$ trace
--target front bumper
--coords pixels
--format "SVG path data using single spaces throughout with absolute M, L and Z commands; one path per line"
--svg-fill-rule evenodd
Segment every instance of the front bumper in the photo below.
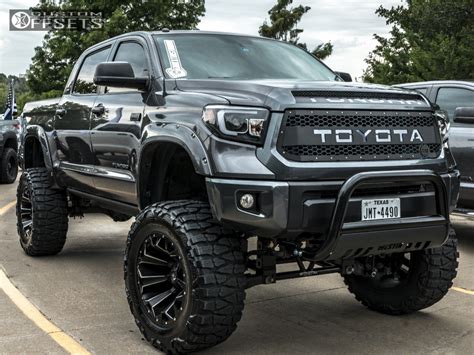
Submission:
M 346 245 L 337 252 L 330 249 L 326 255 L 322 255 L 323 259 L 342 257 L 347 257 L 360 249 L 373 253 L 370 248 L 377 248 L 394 244 L 394 250 L 399 243 L 421 247 L 434 247 L 444 244 L 449 226 L 449 214 L 455 207 L 459 192 L 459 172 L 455 171 L 447 174 L 439 175 L 427 170 L 407 170 L 409 171 L 361 173 L 345 181 L 294 182 L 234 180 L 214 178 L 207 178 L 208 192 L 214 215 L 221 222 L 246 233 L 272 238 L 294 239 L 299 238 L 320 240 L 323 244 L 343 234 L 345 227 L 352 227 L 351 238 L 346 238 Z M 398 196 L 401 200 L 402 219 L 396 220 L 361 222 L 361 200 L 367 199 L 390 198 Z M 240 207 L 238 202 L 243 193 L 253 193 L 256 197 L 256 209 L 246 210 Z M 341 189 L 349 189 L 343 197 L 347 202 L 341 202 Z M 356 176 L 363 178 L 354 185 L 351 181 Z M 345 211 L 342 216 L 335 217 L 337 210 Z M 413 186 L 422 186 L 428 187 L 414 190 Z M 343 203 L 345 206 L 334 207 Z

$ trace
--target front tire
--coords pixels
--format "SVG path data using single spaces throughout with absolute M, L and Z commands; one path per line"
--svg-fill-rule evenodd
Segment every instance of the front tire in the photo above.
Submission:
M 223 229 L 213 218 L 208 203 L 196 201 L 174 201 L 155 204 L 147 208 L 138 216 L 129 233 L 125 254 L 124 266 L 127 297 L 131 311 L 140 330 L 146 339 L 155 347 L 167 353 L 188 353 L 211 347 L 225 340 L 233 333 L 242 314 L 245 296 L 245 264 L 240 241 L 236 235 Z
M 67 199 L 65 191 L 51 188 L 52 183 L 50 174 L 46 168 L 36 168 L 26 170 L 22 175 L 20 179 L 17 191 L 17 228 L 20 239 L 21 246 L 27 255 L 32 256 L 39 256 L 54 255 L 60 252 L 65 244 L 68 227 L 68 218 Z
M 374 257 L 374 260 L 367 258 L 361 261 L 367 265 L 374 265 L 388 274 L 379 277 L 375 272 L 374 277 L 351 275 L 343 277 L 350 291 L 354 294 L 357 300 L 369 308 L 378 312 L 391 315 L 409 314 L 431 306 L 440 301 L 447 293 L 453 284 L 453 281 L 457 274 L 458 260 L 457 241 L 455 231 L 451 230 L 448 241 L 441 247 L 404 254 L 396 254 Z
M 0 184 L 12 184 L 16 180 L 18 173 L 18 162 L 17 153 L 14 149 L 10 148 L 5 148 L 1 157 L 0 162 Z

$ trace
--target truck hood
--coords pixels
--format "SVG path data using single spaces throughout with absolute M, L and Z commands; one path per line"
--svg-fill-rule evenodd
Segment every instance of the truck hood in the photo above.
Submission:
M 424 96 L 414 91 L 386 86 L 371 84 L 330 81 L 271 80 L 246 81 L 228 80 L 176 80 L 176 87 L 182 91 L 200 93 L 217 96 L 226 99 L 231 105 L 258 106 L 268 107 L 273 111 L 282 111 L 288 108 L 306 107 L 337 108 L 401 109 L 431 109 L 430 103 Z

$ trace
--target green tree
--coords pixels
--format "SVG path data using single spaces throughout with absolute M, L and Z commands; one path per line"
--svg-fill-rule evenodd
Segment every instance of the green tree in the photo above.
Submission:
M 36 47 L 32 63 L 27 73 L 28 86 L 33 94 L 39 94 L 52 90 L 62 90 L 75 62 L 84 50 L 94 44 L 114 36 L 133 31 L 143 30 L 148 31 L 164 28 L 177 29 L 192 29 L 196 27 L 205 11 L 204 1 L 200 0 L 181 1 L 175 0 L 62 0 L 58 6 L 50 0 L 39 0 L 40 2 L 35 9 L 43 11 L 56 11 L 79 10 L 101 12 L 104 20 L 102 28 L 95 29 L 85 28 L 78 30 L 51 30 L 45 36 L 41 47 Z
M 259 29 L 259 35 L 266 37 L 286 41 L 298 45 L 307 50 L 307 44 L 299 42 L 299 35 L 305 30 L 297 28 L 298 23 L 300 22 L 304 14 L 308 12 L 312 7 L 301 5 L 294 7 L 290 7 L 294 0 L 277 0 L 277 4 L 270 9 L 268 13 L 270 18 L 270 25 L 266 20 Z M 317 46 L 311 53 L 320 59 L 324 59 L 332 53 L 333 45 L 328 41 Z
M 392 26 L 389 37 L 374 35 L 378 43 L 375 49 L 371 52 L 366 60 L 368 66 L 363 75 L 364 81 L 385 84 L 391 84 L 418 81 L 452 79 L 474 79 L 474 0 L 406 0 L 406 4 L 390 8 L 379 7 L 376 12 L 380 17 L 384 17 L 388 25 Z

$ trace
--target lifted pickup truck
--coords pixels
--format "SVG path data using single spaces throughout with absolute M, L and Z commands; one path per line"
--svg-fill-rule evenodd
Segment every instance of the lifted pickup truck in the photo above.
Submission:
M 449 150 L 446 117 L 436 111 L 424 97 L 412 91 L 344 82 L 321 62 L 297 46 L 263 38 L 229 34 L 167 30 L 149 33 L 129 33 L 98 44 L 82 53 L 59 99 L 27 104 L 23 116 L 29 122 L 21 154 L 24 170 L 18 189 L 18 230 L 22 248 L 30 256 L 57 254 L 64 247 L 69 217 L 100 210 L 119 222 L 136 216 L 127 240 L 124 264 L 127 298 L 136 323 L 147 340 L 166 353 L 192 352 L 223 342 L 235 330 L 244 306 L 245 288 L 287 279 L 340 272 L 354 297 L 368 307 L 386 314 L 402 314 L 421 310 L 441 300 L 451 286 L 458 266 L 457 242 L 448 215 L 455 206 L 459 189 L 459 175 Z M 280 271 L 281 264 L 294 264 L 294 271 Z
M 18 146 L 17 131 L 19 127 L 19 122 L 16 120 L 4 120 L 0 119 L 0 184 L 10 184 L 15 181 L 18 173 L 18 161 L 17 156 Z

